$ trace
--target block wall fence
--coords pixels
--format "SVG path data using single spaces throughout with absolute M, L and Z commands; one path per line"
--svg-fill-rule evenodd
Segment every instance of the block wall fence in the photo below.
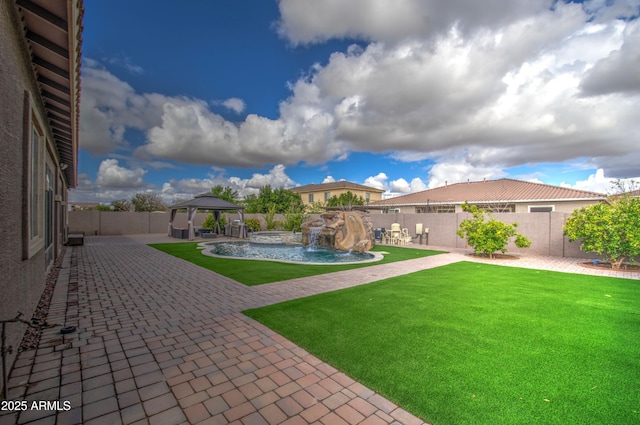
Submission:
M 549 213 L 494 213 L 495 218 L 508 224 L 515 222 L 519 223 L 518 230 L 533 241 L 529 249 L 520 249 L 511 244 L 506 248 L 512 253 L 525 253 L 563 257 L 596 258 L 592 255 L 581 252 L 578 242 L 570 242 L 563 234 L 563 224 L 570 214 L 559 212 Z M 87 235 L 118 235 L 167 233 L 170 213 L 80 211 L 69 211 L 69 232 L 83 232 Z M 422 244 L 454 248 L 467 248 L 466 240 L 457 236 L 456 231 L 463 220 L 472 216 L 467 213 L 443 214 L 412 214 L 406 213 L 384 214 L 371 211 L 370 215 L 374 228 L 390 228 L 391 224 L 396 222 L 409 230 L 410 235 L 416 236 L 416 225 L 421 224 L 424 229 L 428 229 L 428 234 L 423 234 Z M 174 220 L 174 228 L 187 228 L 187 213 L 178 213 Z M 201 226 L 208 214 L 204 213 L 197 213 L 194 222 L 196 227 Z M 263 214 L 245 214 L 245 218 L 258 218 L 262 224 L 262 230 L 266 229 Z M 238 213 L 224 214 L 228 222 L 239 218 Z M 282 220 L 283 216 L 276 215 L 276 220 Z M 419 237 L 414 239 L 414 243 L 420 243 Z M 320 216 L 313 213 L 312 217 Z

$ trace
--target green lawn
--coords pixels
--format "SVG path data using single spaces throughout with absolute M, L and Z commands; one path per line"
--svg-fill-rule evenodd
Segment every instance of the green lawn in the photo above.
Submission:
M 198 242 L 150 244 L 150 246 L 174 256 L 178 257 L 228 277 L 249 286 L 315 275 L 364 267 L 429 256 L 443 253 L 442 251 L 438 251 L 410 248 L 411 247 L 375 246 L 372 251 L 387 252 L 382 260 L 370 263 L 343 265 L 313 265 L 282 263 L 269 261 L 259 261 L 221 258 L 206 256 L 197 248 Z
M 291 301 L 245 312 L 355 379 L 434 425 L 447 424 L 640 424 L 640 281 L 541 271 L 463 262 L 376 282 L 370 284 Z

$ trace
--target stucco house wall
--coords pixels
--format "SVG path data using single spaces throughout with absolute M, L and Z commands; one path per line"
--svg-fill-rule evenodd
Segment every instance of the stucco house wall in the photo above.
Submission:
M 23 193 L 23 159 L 25 154 L 23 140 L 23 101 L 25 97 L 25 90 L 34 92 L 34 86 L 30 76 L 31 71 L 25 58 L 18 28 L 15 24 L 15 13 L 12 2 L 4 1 L 0 3 L 0 84 L 0 139 L 2 146 L 2 159 L 0 163 L 0 196 L 3 212 L 3 228 L 0 234 L 0 268 L 2 275 L 0 295 L 0 319 L 14 318 L 19 311 L 29 314 L 35 309 L 45 284 L 45 272 L 44 251 L 42 250 L 26 260 L 22 259 Z M 10 323 L 6 326 L 7 340 L 6 344 L 13 347 L 13 353 L 9 354 L 8 366 L 12 364 L 26 325 Z
M 0 162 L 0 197 L 3 213 L 3 227 L 0 236 L 0 319 L 12 319 L 21 311 L 25 320 L 31 319 L 45 288 L 47 274 L 61 254 L 65 240 L 67 214 L 65 206 L 67 200 L 68 186 L 67 177 L 75 171 L 76 164 L 67 164 L 67 173 L 62 169 L 59 152 L 32 65 L 30 47 L 25 36 L 25 21 L 15 1 L 1 1 L 0 7 L 0 144 L 2 155 Z M 11 369 L 27 325 L 13 322 L 6 325 L 6 346 L 13 349 L 7 354 L 6 365 Z M 66 9 L 76 14 L 80 13 L 81 1 Z M 59 3 L 46 3 L 47 6 L 71 5 L 64 0 L 54 0 Z M 74 29 L 78 29 L 78 18 L 69 23 Z M 47 13 L 36 8 L 34 13 Z M 77 58 L 71 53 L 70 63 Z M 75 120 L 71 127 L 76 129 Z

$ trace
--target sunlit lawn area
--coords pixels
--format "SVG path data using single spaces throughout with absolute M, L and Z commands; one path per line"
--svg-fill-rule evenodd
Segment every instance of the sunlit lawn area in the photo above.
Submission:
M 152 244 L 150 246 L 167 253 L 213 271 L 250 286 L 296 278 L 312 276 L 327 273 L 382 264 L 429 256 L 444 253 L 440 251 L 418 249 L 407 247 L 383 246 L 375 246 L 372 251 L 387 252 L 382 260 L 370 263 L 344 265 L 311 265 L 282 263 L 276 262 L 217 258 L 203 255 L 197 247 L 198 242 L 189 242 L 185 243 L 174 243 Z
M 291 301 L 245 312 L 355 379 L 432 424 L 640 424 L 640 281 L 541 271 L 463 262 L 337 291 Z

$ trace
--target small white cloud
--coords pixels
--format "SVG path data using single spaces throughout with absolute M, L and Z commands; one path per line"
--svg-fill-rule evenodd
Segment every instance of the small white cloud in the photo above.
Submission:
M 417 192 L 422 191 L 427 189 L 427 186 L 422 179 L 416 177 L 416 178 L 412 179 L 410 186 L 410 192 Z
M 371 176 L 365 179 L 364 185 L 372 187 L 383 190 L 388 190 L 388 183 L 387 185 L 388 176 L 384 172 L 380 172 L 375 176 Z
M 122 55 L 104 58 L 103 57 L 103 61 L 123 68 L 127 70 L 130 73 L 134 75 L 141 75 L 144 73 L 144 69 L 140 66 L 135 64 L 130 57 Z
M 417 177 L 412 179 L 410 183 L 403 178 L 398 179 L 390 182 L 389 187 L 389 191 L 397 194 L 408 193 L 412 193 L 422 191 L 427 189 L 427 187 L 423 180 Z
M 120 166 L 117 159 L 106 159 L 100 164 L 97 176 L 96 183 L 104 188 L 140 188 L 144 187 L 143 177 L 146 173 L 146 171 L 140 168 L 134 169 L 130 169 Z
M 401 178 L 390 182 L 389 187 L 390 187 L 390 191 L 394 192 L 409 193 L 411 190 L 409 183 L 403 178 Z
M 429 172 L 429 188 L 434 188 L 444 186 L 444 185 L 469 181 L 479 181 L 485 179 L 492 179 L 501 178 L 507 175 L 500 168 L 493 166 L 486 166 L 478 164 L 473 164 L 464 159 L 455 159 L 450 161 L 442 160 L 434 165 Z
M 240 114 L 244 111 L 246 106 L 244 101 L 242 99 L 236 98 L 230 98 L 222 102 L 222 105 L 238 114 Z

